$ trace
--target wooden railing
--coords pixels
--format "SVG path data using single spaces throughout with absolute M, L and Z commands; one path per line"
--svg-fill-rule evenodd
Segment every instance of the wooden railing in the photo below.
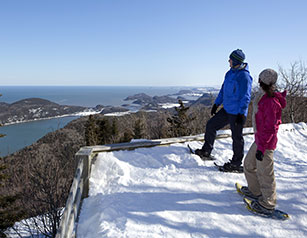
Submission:
M 169 145 L 175 143 L 182 143 L 190 141 L 203 141 L 204 139 L 203 135 L 196 136 L 187 136 L 175 138 L 170 138 L 164 139 L 135 142 L 115 144 L 96 146 L 91 146 L 83 147 L 76 153 L 75 157 L 75 161 L 78 163 L 74 178 L 62 217 L 59 228 L 57 233 L 56 238 L 72 238 L 76 237 L 77 223 L 82 201 L 82 199 L 87 197 L 89 189 L 89 179 L 91 172 L 91 166 L 94 161 L 94 159 L 98 153 L 103 152 L 113 151 L 120 150 L 132 150 L 138 148 L 160 146 L 165 145 Z M 216 139 L 220 139 L 229 137 L 232 135 L 226 134 L 219 134 Z M 253 133 L 246 133 L 243 135 L 251 134 Z

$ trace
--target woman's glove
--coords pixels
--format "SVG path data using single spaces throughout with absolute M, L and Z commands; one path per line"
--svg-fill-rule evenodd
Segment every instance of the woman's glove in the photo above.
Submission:
M 256 159 L 260 161 L 262 161 L 264 156 L 262 152 L 259 150 L 257 150 L 256 155 Z

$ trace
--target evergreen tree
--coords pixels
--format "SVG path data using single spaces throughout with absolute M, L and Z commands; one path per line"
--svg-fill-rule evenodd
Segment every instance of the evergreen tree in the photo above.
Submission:
M 144 137 L 144 124 L 143 124 L 141 119 L 137 119 L 134 124 L 133 132 L 135 140 L 136 139 L 140 139 Z
M 112 121 L 111 132 L 111 139 L 110 143 L 116 143 L 118 140 L 119 131 L 118 124 L 116 120 L 117 119 L 113 119 Z
M 103 145 L 103 144 L 107 144 L 111 143 L 112 137 L 112 126 L 111 126 L 109 121 L 105 118 L 99 120 L 97 124 L 98 124 L 97 130 L 98 140 L 98 144 Z
M 107 144 L 116 143 L 118 140 L 119 131 L 117 122 L 114 118 L 112 121 L 112 124 L 105 118 L 99 120 L 95 120 L 93 116 L 91 115 L 86 123 L 85 130 L 85 135 L 86 145 L 89 146 Z
M 86 122 L 85 129 L 85 137 L 86 145 L 89 146 L 97 145 L 98 141 L 97 129 L 95 117 L 94 119 L 93 115 L 90 115 L 88 121 Z
M 189 128 L 190 123 L 196 118 L 192 118 L 187 115 L 187 111 L 189 110 L 189 107 L 185 107 L 182 101 L 180 100 L 178 101 L 180 105 L 179 107 L 175 107 L 176 113 L 176 114 L 171 117 L 173 118 L 167 118 L 167 120 L 170 124 L 170 131 L 172 135 L 171 136 L 179 137 L 182 136 L 189 135 L 191 131 Z
M 132 133 L 130 131 L 126 130 L 124 133 L 124 134 L 120 141 L 121 143 L 126 142 L 130 142 L 133 137 Z

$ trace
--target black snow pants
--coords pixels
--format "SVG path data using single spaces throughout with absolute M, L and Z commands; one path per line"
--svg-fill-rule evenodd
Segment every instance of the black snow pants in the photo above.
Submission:
M 241 165 L 243 159 L 244 153 L 244 141 L 242 133 L 243 133 L 243 126 L 245 121 L 241 124 L 237 124 L 236 121 L 237 115 L 229 114 L 222 108 L 208 121 L 206 125 L 205 138 L 205 142 L 202 148 L 202 150 L 206 151 L 210 153 L 213 149 L 214 142 L 216 137 L 216 132 L 224 127 L 229 124 L 231 129 L 232 135 L 233 145 L 232 143 L 233 152 L 232 163 L 235 165 Z

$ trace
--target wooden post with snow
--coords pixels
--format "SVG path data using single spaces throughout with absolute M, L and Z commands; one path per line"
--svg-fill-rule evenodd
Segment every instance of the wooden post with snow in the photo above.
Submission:
M 82 199 L 88 196 L 89 186 L 89 179 L 92 160 L 94 155 L 91 149 L 82 148 L 75 154 L 75 160 L 77 164 L 75 175 L 72 183 L 64 211 L 61 220 L 59 228 L 57 233 L 56 238 L 71 238 L 76 236 L 76 224 L 81 206 Z

